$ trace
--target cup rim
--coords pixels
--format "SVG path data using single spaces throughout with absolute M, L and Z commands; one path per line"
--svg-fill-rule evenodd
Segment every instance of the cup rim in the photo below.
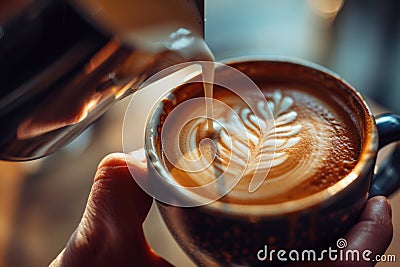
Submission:
M 302 59 L 283 57 L 271 57 L 264 56 L 260 57 L 237 57 L 224 60 L 220 62 L 230 66 L 235 63 L 258 62 L 281 63 L 301 66 L 321 73 L 337 80 L 348 89 L 352 97 L 362 106 L 362 112 L 365 117 L 364 130 L 365 136 L 362 140 L 362 147 L 358 161 L 352 171 L 343 178 L 331 186 L 315 193 L 301 198 L 285 202 L 253 205 L 248 204 L 226 203 L 215 200 L 201 207 L 213 212 L 226 214 L 243 216 L 244 215 L 251 216 L 255 215 L 260 216 L 278 216 L 303 210 L 329 201 L 358 179 L 363 176 L 372 169 L 378 148 L 378 134 L 373 114 L 362 96 L 356 89 L 334 72 L 318 64 Z M 159 116 L 155 116 L 156 113 L 162 112 L 162 105 L 158 105 L 162 100 L 172 96 L 175 88 L 169 91 L 154 104 L 147 118 L 145 132 L 145 151 L 148 161 L 158 174 L 168 175 L 169 172 L 163 168 L 163 164 L 158 164 L 163 161 L 156 153 L 152 153 L 155 149 L 155 144 L 151 138 L 154 134 L 154 129 L 157 128 Z M 224 207 L 225 205 L 230 207 L 228 212 Z M 189 195 L 195 197 L 193 193 L 188 191 Z M 202 196 L 195 195 L 198 198 Z

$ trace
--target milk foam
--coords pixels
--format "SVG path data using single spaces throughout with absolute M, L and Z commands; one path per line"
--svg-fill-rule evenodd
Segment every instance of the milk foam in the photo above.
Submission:
M 277 88 L 263 92 L 267 101 L 261 101 L 256 104 L 257 110 L 250 110 L 249 107 L 217 91 L 215 98 L 229 105 L 231 109 L 227 109 L 222 105 L 214 105 L 214 123 L 215 133 L 212 139 L 215 142 L 203 142 L 207 128 L 207 120 L 205 116 L 191 121 L 182 128 L 179 134 L 179 146 L 175 146 L 175 154 L 181 157 L 183 163 L 178 168 L 170 166 L 170 170 L 180 183 L 187 186 L 195 186 L 210 183 L 221 176 L 226 177 L 242 176 L 239 182 L 229 194 L 221 200 L 243 203 L 275 202 L 292 198 L 296 198 L 296 189 L 309 184 L 318 183 L 324 185 L 311 188 L 308 194 L 342 178 L 356 162 L 358 145 L 353 143 L 349 135 L 348 122 L 343 122 L 343 117 L 325 102 L 315 96 L 299 90 L 284 90 Z M 249 184 L 255 172 L 263 174 L 266 178 L 260 187 L 253 193 L 249 193 Z M 204 105 L 191 106 L 192 112 L 199 115 L 204 114 Z M 272 111 L 274 122 L 268 121 L 268 110 Z M 332 166 L 336 166 L 339 170 L 331 172 Z M 243 125 L 246 133 L 243 135 Z M 322 182 L 315 182 L 318 178 Z M 347 169 L 343 171 L 345 164 Z M 172 150 L 172 146 L 167 149 Z

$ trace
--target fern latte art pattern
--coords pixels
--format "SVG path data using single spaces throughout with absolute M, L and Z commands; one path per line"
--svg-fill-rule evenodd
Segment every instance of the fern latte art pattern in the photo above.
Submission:
M 352 168 L 356 161 L 357 145 L 347 133 L 351 134 L 351 128 L 341 121 L 345 117 L 316 96 L 300 90 L 275 88 L 263 90 L 264 100 L 252 99 L 250 93 L 248 99 L 256 101 L 254 110 L 232 93 L 220 88 L 214 88 L 214 136 L 207 136 L 207 119 L 204 113 L 204 100 L 190 103 L 190 108 L 178 110 L 180 120 L 185 122 L 183 126 L 165 129 L 164 149 L 170 153 L 163 158 L 172 176 L 183 186 L 199 186 L 212 183 L 216 179 L 222 178 L 228 180 L 240 177 L 232 190 L 220 200 L 227 202 L 253 204 L 262 203 L 274 203 L 302 197 L 317 191 L 335 182 Z M 329 167 L 334 163 L 344 168 L 332 171 Z

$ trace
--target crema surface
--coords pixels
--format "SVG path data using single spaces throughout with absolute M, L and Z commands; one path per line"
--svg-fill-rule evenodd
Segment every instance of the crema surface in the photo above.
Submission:
M 213 110 L 214 132 L 211 136 L 207 132 L 207 121 L 204 101 L 201 97 L 203 85 L 199 83 L 186 85 L 175 93 L 177 97 L 171 102 L 165 102 L 166 112 L 175 112 L 173 127 L 164 128 L 163 137 L 164 162 L 172 176 L 180 185 L 194 187 L 208 184 L 219 178 L 241 177 L 238 182 L 228 194 L 221 199 L 225 202 L 247 204 L 258 204 L 277 203 L 301 198 L 319 191 L 332 185 L 347 175 L 354 167 L 357 162 L 361 147 L 359 131 L 354 121 L 341 104 L 339 99 L 334 99 L 321 91 L 301 85 L 274 83 L 258 83 L 265 99 L 252 98 L 251 91 L 246 94 L 246 101 L 227 89 L 214 85 L 214 103 Z M 249 185 L 256 172 L 265 178 L 260 186 L 253 192 L 249 192 Z M 193 92 L 199 92 L 197 100 L 192 100 L 184 109 L 174 109 L 187 100 L 184 95 L 193 95 Z M 251 109 L 248 103 L 256 100 L 251 106 L 257 108 Z

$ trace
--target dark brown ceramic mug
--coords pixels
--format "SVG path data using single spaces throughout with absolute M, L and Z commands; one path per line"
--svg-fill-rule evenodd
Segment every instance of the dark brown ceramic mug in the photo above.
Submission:
M 375 118 L 361 95 L 350 85 L 328 70 L 310 63 L 300 61 L 267 59 L 269 60 L 237 61 L 227 64 L 246 74 L 256 83 L 269 84 L 279 87 L 283 95 L 294 87 L 306 87 L 322 96 L 326 94 L 328 101 L 338 102 L 332 106 L 344 109 L 353 124 L 351 130 L 356 132 L 359 139 L 354 166 L 340 179 L 315 192 L 292 199 L 272 202 L 251 204 L 227 203 L 220 199 L 198 207 L 180 207 L 174 204 L 174 199 L 187 198 L 202 198 L 184 189 L 165 189 L 165 195 L 170 196 L 170 201 L 157 201 L 158 207 L 165 222 L 173 236 L 186 253 L 198 264 L 204 266 L 253 266 L 266 264 L 258 253 L 267 245 L 269 249 L 308 249 L 325 247 L 337 240 L 356 222 L 368 198 L 374 195 L 388 195 L 399 187 L 399 171 L 395 164 L 400 154 L 397 148 L 387 164 L 374 176 L 375 163 L 378 150 L 389 143 L 400 140 L 400 117 L 392 114 L 381 115 Z M 150 184 L 164 184 L 173 179 L 162 152 L 161 130 L 164 119 L 173 108 L 181 102 L 202 94 L 201 86 L 187 91 L 184 85 L 174 89 L 156 104 L 149 116 L 146 130 L 145 143 L 150 174 L 153 179 Z M 335 165 L 331 165 L 332 168 L 344 167 L 337 160 Z M 151 185 L 145 190 L 151 192 Z M 303 115 L 297 113 L 298 119 Z

